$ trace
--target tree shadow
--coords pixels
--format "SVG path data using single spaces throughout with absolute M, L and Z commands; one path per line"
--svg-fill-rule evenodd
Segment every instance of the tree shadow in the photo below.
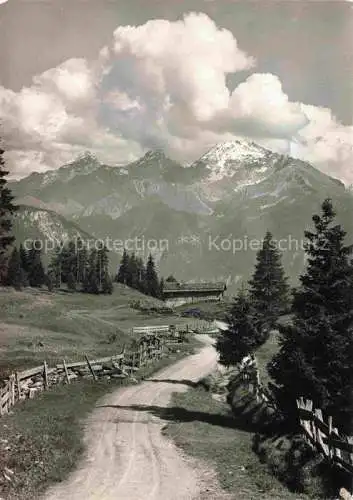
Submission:
M 141 412 L 147 412 L 154 416 L 159 418 L 162 420 L 186 423 L 198 421 L 212 425 L 228 428 L 238 429 L 247 431 L 249 430 L 247 425 L 243 426 L 243 423 L 239 422 L 231 415 L 215 414 L 199 411 L 188 410 L 184 408 L 175 406 L 169 407 L 164 407 L 153 405 L 146 405 L 135 404 L 131 405 L 102 405 L 97 408 L 113 408 L 121 410 L 127 410 Z M 123 422 L 134 422 L 133 418 L 129 421 L 124 419 Z M 122 422 L 118 418 L 115 422 L 116 423 Z
M 173 379 L 154 379 L 148 378 L 143 380 L 146 382 L 163 383 L 187 385 L 186 386 L 190 387 L 195 388 L 202 386 L 201 382 L 194 382 L 190 380 L 186 379 L 175 380 Z

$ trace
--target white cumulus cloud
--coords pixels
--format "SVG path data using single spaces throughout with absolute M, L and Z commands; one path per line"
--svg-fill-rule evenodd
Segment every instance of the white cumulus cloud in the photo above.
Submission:
M 151 20 L 141 26 L 119 26 L 113 33 L 111 43 L 101 49 L 95 61 L 73 58 L 34 77 L 32 85 L 17 92 L 0 87 L 0 111 L 3 133 L 12 170 L 19 175 L 34 169 L 55 168 L 87 148 L 99 155 L 102 160 L 113 163 L 133 160 L 147 149 L 162 148 L 170 155 L 186 163 L 194 159 L 215 143 L 242 136 L 281 152 L 287 152 L 311 162 L 329 174 L 339 177 L 346 182 L 353 182 L 352 167 L 353 161 L 353 128 L 340 124 L 330 110 L 292 101 L 276 75 L 256 72 L 256 60 L 240 48 L 234 34 L 218 26 L 206 14 L 190 12 L 179 21 Z M 234 89 L 228 87 L 228 76 L 237 73 L 239 83 Z

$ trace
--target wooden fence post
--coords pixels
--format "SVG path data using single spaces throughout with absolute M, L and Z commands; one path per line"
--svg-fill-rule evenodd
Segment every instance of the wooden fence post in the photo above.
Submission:
M 142 365 L 142 359 L 143 349 L 143 345 L 141 341 L 139 344 L 139 367 L 143 366 Z
M 18 399 L 20 402 L 21 396 L 21 387 L 20 383 L 19 372 L 16 372 L 15 377 L 16 377 L 17 393 Z
M 48 380 L 48 370 L 47 363 L 48 362 L 44 361 L 43 375 L 44 379 L 44 385 L 45 389 L 48 389 L 49 385 Z
M 63 365 L 65 373 L 65 377 L 66 377 L 67 384 L 70 384 L 70 380 L 67 367 L 66 364 L 66 362 L 64 358 L 63 360 Z
M 97 381 L 97 377 L 89 360 L 87 355 L 85 355 L 85 358 L 90 371 L 92 375 L 94 380 Z
M 14 406 L 15 404 L 15 376 L 13 373 L 10 377 L 10 381 L 11 399 L 10 398 L 11 403 L 10 406 Z

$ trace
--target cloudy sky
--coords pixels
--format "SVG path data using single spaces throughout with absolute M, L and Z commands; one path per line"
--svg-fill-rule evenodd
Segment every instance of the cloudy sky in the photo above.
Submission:
M 308 160 L 324 171 L 348 183 L 353 182 L 353 3 L 341 0 L 320 1 L 180 0 L 0 0 L 0 128 L 12 177 L 21 177 L 35 171 L 57 168 L 86 149 L 94 152 L 99 159 L 113 165 L 132 161 L 150 149 L 161 148 L 170 156 L 186 164 L 196 159 L 217 142 L 239 137 L 253 140 L 274 150 Z

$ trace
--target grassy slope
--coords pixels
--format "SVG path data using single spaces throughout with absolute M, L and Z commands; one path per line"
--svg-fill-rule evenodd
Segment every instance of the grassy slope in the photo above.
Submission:
M 5 481 L 2 485 L 0 477 L 0 497 L 9 500 L 29 500 L 36 499 L 47 487 L 56 482 L 64 480 L 73 469 L 84 451 L 83 442 L 84 421 L 99 399 L 106 394 L 124 385 L 131 383 L 128 379 L 110 382 L 103 380 L 96 382 L 89 380 L 82 380 L 70 385 L 62 385 L 43 393 L 34 400 L 28 400 L 16 407 L 12 415 L 5 416 L 0 421 L 0 472 L 6 466 L 14 471 L 13 482 Z M 135 375 L 139 380 L 191 353 L 199 346 L 199 342 L 193 337 L 190 342 L 176 346 L 174 352 L 154 365 L 143 369 Z M 5 449 L 9 444 L 10 450 Z
M 179 318 L 174 315 L 146 314 L 130 308 L 131 301 L 141 299 L 145 301 L 146 297 L 135 291 L 117 284 L 112 296 L 95 296 L 86 294 L 61 292 L 57 293 L 27 289 L 21 292 L 17 292 L 10 289 L 0 289 L 0 370 L 33 366 L 45 360 L 50 364 L 56 363 L 64 358 L 68 360 L 82 359 L 83 353 L 95 357 L 108 355 L 119 351 L 124 343 L 128 344 L 131 338 L 131 327 L 152 324 L 166 324 L 180 322 L 187 322 L 187 319 Z M 108 339 L 116 333 L 115 341 Z M 154 299 L 148 299 L 155 303 Z
M 51 294 L 44 291 L 28 290 L 21 292 L 0 289 L 0 307 L 2 322 L 0 330 L 0 367 L 10 369 L 27 365 L 31 366 L 44 359 L 53 364 L 64 356 L 68 359 L 82 358 L 83 351 L 92 356 L 108 355 L 119 350 L 123 344 L 131 339 L 129 332 L 132 326 L 151 324 L 167 324 L 184 320 L 175 316 L 142 314 L 129 306 L 132 300 L 147 299 L 139 293 L 118 285 L 112 296 L 97 296 L 61 293 Z M 68 386 L 64 385 L 43 393 L 34 400 L 28 400 L 14 408 L 13 414 L 0 419 L 0 472 L 6 466 L 15 472 L 12 482 L 0 479 L 0 498 L 29 500 L 36 497 L 51 483 L 63 480 L 73 468 L 83 452 L 82 438 L 84 421 L 99 398 L 129 381 L 101 381 L 94 383 L 89 380 L 82 380 Z M 142 378 L 192 352 L 199 344 L 195 338 L 191 338 L 189 343 L 181 344 L 173 348 L 174 352 L 151 367 L 146 368 L 137 373 L 137 378 Z M 119 333 L 115 342 L 107 343 L 109 334 L 116 333 L 119 328 Z
M 269 472 L 267 466 L 261 463 L 256 454 L 252 451 L 253 439 L 253 433 L 247 427 L 236 424 L 227 404 L 215 400 L 210 393 L 201 389 L 192 389 L 185 393 L 174 394 L 170 407 L 178 408 L 174 422 L 170 422 L 165 428 L 164 432 L 189 454 L 206 461 L 217 471 L 221 486 L 238 500 L 254 500 L 260 498 L 264 500 L 297 500 L 308 497 L 291 493 Z

